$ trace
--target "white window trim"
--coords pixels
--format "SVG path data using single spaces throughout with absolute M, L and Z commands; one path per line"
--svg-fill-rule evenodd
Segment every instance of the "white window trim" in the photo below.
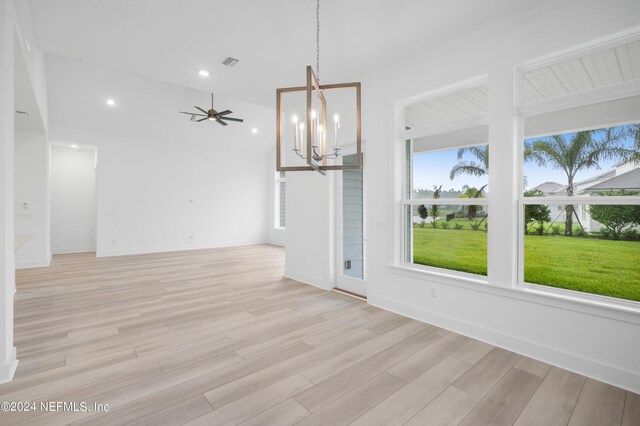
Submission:
M 640 40 L 640 27 L 635 27 L 615 34 L 520 64 L 515 68 L 516 112 L 520 119 L 604 102 L 617 100 L 640 95 L 640 81 L 635 80 L 529 103 L 523 104 L 521 95 L 523 83 L 523 75 L 527 72 L 604 49 L 633 41 Z M 517 267 L 518 279 L 513 289 L 527 293 L 573 302 L 587 306 L 598 306 L 614 311 L 630 312 L 635 315 L 640 314 L 640 302 L 542 285 L 524 282 L 524 205 L 540 204 L 540 197 L 524 197 L 524 189 L 521 177 L 524 171 L 523 147 L 524 138 L 519 141 L 515 141 L 518 145 L 518 195 L 518 263 Z M 640 197 L 579 197 L 556 196 L 558 197 L 544 197 L 544 205 L 574 204 L 603 205 L 613 204 L 632 205 L 640 205 Z M 597 123 L 598 128 L 611 127 L 622 123 Z M 565 132 L 572 132 L 568 128 Z
M 411 253 L 406 253 L 407 242 L 405 240 L 405 234 L 407 227 L 405 209 L 407 205 L 476 205 L 489 206 L 489 198 L 467 199 L 413 199 L 410 194 L 405 194 L 406 176 L 405 147 L 406 141 L 410 141 L 413 148 L 413 140 L 417 138 L 445 133 L 481 125 L 488 125 L 488 114 L 484 113 L 445 122 L 402 130 L 405 126 L 405 110 L 412 105 L 488 83 L 488 76 L 484 75 L 474 78 L 401 101 L 396 103 L 396 124 L 395 129 L 401 129 L 397 134 L 394 153 L 396 159 L 400 161 L 399 168 L 400 173 L 395 175 L 398 183 L 394 187 L 395 198 L 399 200 L 399 208 L 395 209 L 394 216 L 400 219 L 401 227 L 395 231 L 395 247 L 392 266 L 397 270 L 402 270 L 428 274 L 436 277 L 453 278 L 474 283 L 488 284 L 487 276 L 408 262 L 404 260 L 408 258 L 413 259 L 413 240 L 409 244 Z M 436 148 L 431 152 L 456 149 L 475 145 L 462 145 L 453 143 L 449 146 Z M 413 189 L 413 153 L 411 159 L 411 192 Z
M 389 268 L 390 272 L 426 281 L 430 281 L 457 286 L 470 290 L 494 294 L 579 312 L 592 314 L 636 324 L 640 324 L 640 302 L 633 301 L 521 282 L 520 278 L 507 285 L 491 284 L 490 277 L 486 280 L 461 276 L 453 271 L 427 267 L 420 267 L 404 262 L 405 202 L 404 190 L 406 172 L 405 157 L 405 141 L 419 135 L 425 135 L 436 130 L 436 125 L 421 129 L 403 130 L 405 121 L 404 110 L 406 106 L 434 97 L 457 91 L 466 83 L 467 87 L 476 85 L 488 76 L 484 76 L 459 84 L 455 84 L 421 95 L 395 102 L 393 106 L 394 124 L 390 138 L 395 142 L 389 145 L 389 155 L 394 159 L 393 168 L 394 184 L 390 192 L 394 201 L 389 207 L 390 215 L 393 219 L 393 248 L 389 256 Z M 619 43 L 636 37 L 640 32 L 640 26 L 618 34 L 522 64 L 513 68 L 515 90 L 514 103 L 514 111 L 520 123 L 525 116 L 537 115 L 574 107 L 574 102 L 552 102 L 525 107 L 519 103 L 522 73 L 538 66 L 564 60 L 570 55 L 580 55 L 591 49 L 596 50 L 606 45 Z M 517 260 L 517 277 L 524 276 L 523 261 L 524 236 L 521 231 L 525 203 L 536 203 L 535 199 L 531 200 L 523 200 L 523 182 L 518 177 L 517 194 L 513 200 L 517 209 L 518 231 L 514 237 L 518 249 Z M 523 176 L 523 159 L 522 154 L 524 138 L 514 135 L 514 142 L 517 146 L 515 176 Z M 626 97 L 616 86 L 610 93 L 598 93 L 590 98 L 586 96 L 586 102 L 593 103 L 596 98 L 609 100 Z M 615 197 L 607 197 L 601 201 L 589 200 L 589 204 L 611 204 Z M 551 202 L 566 203 L 562 196 L 555 200 L 550 197 L 545 197 L 545 203 Z M 629 196 L 619 201 L 627 204 L 637 204 Z M 446 123 L 447 130 L 455 130 L 455 123 Z M 428 200 L 414 200 L 425 205 Z M 577 196 L 570 200 L 575 205 Z

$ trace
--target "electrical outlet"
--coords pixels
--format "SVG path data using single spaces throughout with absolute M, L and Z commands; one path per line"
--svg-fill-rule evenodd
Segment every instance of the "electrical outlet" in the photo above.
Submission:
M 193 235 L 189 235 L 189 242 L 190 244 L 193 243 L 193 242 L 195 238 Z
M 431 288 L 430 291 L 430 297 L 435 298 L 437 297 L 436 290 L 435 288 Z

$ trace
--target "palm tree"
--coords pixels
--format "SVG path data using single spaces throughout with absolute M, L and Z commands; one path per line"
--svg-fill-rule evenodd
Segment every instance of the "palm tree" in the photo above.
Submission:
M 599 163 L 604 160 L 631 158 L 636 152 L 632 149 L 625 147 L 622 141 L 626 140 L 627 130 L 619 127 L 615 127 L 596 131 L 583 131 L 575 133 L 569 141 L 562 135 L 555 135 L 546 138 L 534 140 L 525 144 L 524 161 L 533 162 L 542 167 L 548 164 L 555 169 L 560 169 L 566 174 L 567 180 L 566 195 L 574 196 L 574 180 L 577 173 L 591 168 L 600 169 Z M 565 217 L 565 235 L 572 235 L 574 209 L 572 205 L 567 205 Z M 604 134 L 601 138 L 594 138 L 595 133 Z
M 489 165 L 489 145 L 481 145 L 458 149 L 457 157 L 460 161 L 466 152 L 470 153 L 478 160 L 476 161 L 462 160 L 453 167 L 450 172 L 450 179 L 453 180 L 454 178 L 463 174 L 468 174 L 480 177 L 488 175 Z

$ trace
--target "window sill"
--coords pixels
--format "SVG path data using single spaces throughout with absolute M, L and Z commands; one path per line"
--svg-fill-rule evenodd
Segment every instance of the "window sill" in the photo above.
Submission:
M 281 230 L 283 231 L 287 228 L 282 227 L 275 226 L 274 229 L 277 230 Z
M 448 271 L 444 269 L 435 268 L 431 269 L 424 268 L 417 266 L 411 266 L 407 264 L 391 265 L 390 267 L 393 273 L 419 278 L 432 277 L 449 282 L 449 281 L 462 282 L 475 285 L 489 285 L 488 280 L 483 276 L 453 271 Z
M 472 275 L 443 272 L 404 265 L 390 265 L 389 269 L 391 273 L 404 276 L 418 280 L 431 280 L 438 284 L 455 286 L 467 290 L 491 294 L 573 311 L 640 325 L 640 305 L 633 302 L 620 301 L 620 303 L 595 300 L 595 298 L 581 297 L 580 293 L 569 292 L 547 287 L 527 284 L 510 287 L 492 284 L 486 279 L 476 278 Z

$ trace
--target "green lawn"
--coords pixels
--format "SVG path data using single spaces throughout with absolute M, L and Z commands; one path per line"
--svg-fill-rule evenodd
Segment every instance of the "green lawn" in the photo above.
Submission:
M 527 235 L 525 239 L 525 281 L 567 289 L 631 300 L 640 301 L 640 242 L 591 239 L 559 236 L 541 236 Z M 414 228 L 414 262 L 421 264 L 483 275 L 487 275 L 487 234 L 482 231 L 443 229 L 434 229 L 429 226 Z

